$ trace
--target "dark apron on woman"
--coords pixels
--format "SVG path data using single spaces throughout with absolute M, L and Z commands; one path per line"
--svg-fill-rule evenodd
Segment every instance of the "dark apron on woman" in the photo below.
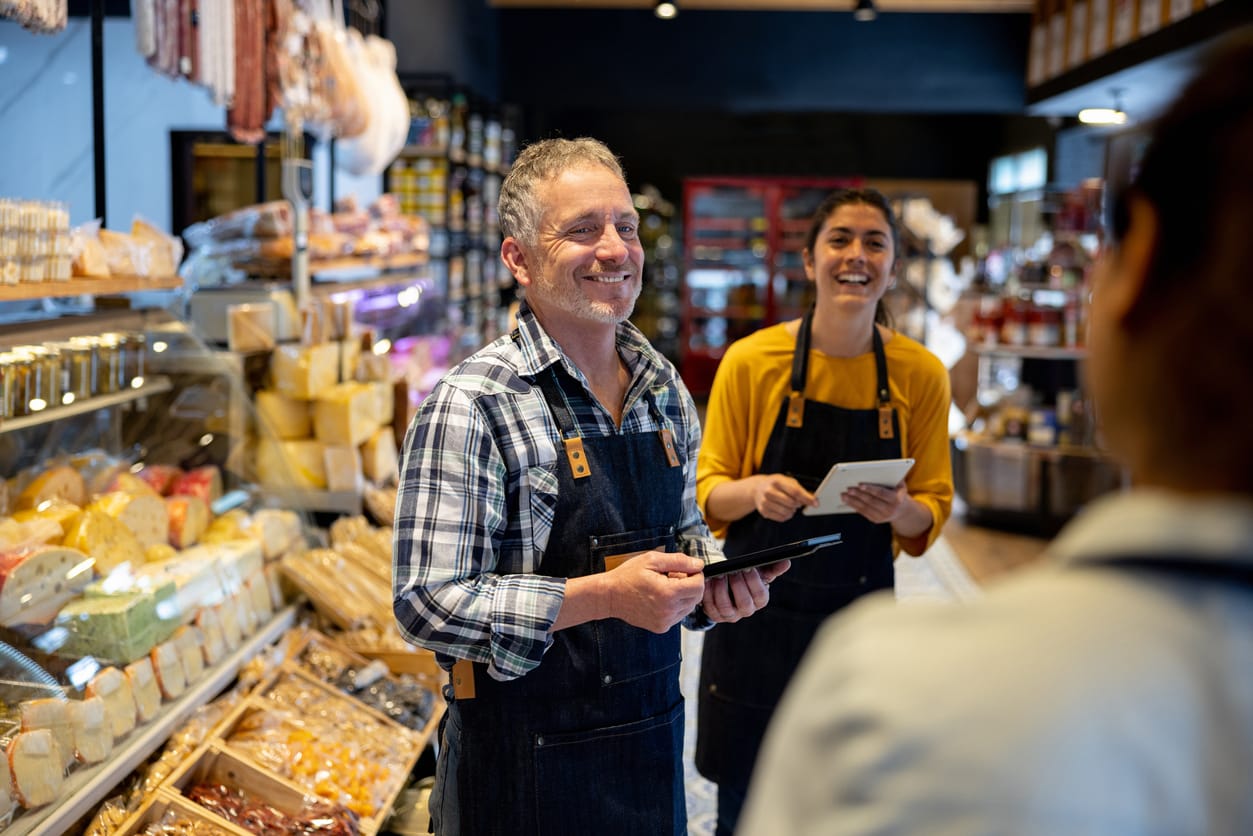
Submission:
M 486 834 L 597 834 L 686 834 L 686 800 L 681 758 L 685 709 L 679 685 L 680 626 L 659 635 L 610 617 L 557 631 L 539 666 L 518 679 L 502 682 L 492 679 L 481 664 L 474 664 L 474 698 L 452 698 L 443 737 L 456 771 L 455 811 L 442 811 L 443 827 L 452 830 L 457 816 L 463 836 Z M 560 428 L 565 452 L 557 466 L 558 490 L 551 535 L 538 573 L 569 578 L 597 573 L 617 565 L 616 557 L 647 550 L 677 551 L 676 528 L 681 516 L 684 478 L 669 432 L 650 391 L 644 394 L 657 431 L 601 437 L 580 437 L 553 367 L 537 381 Z
M 842 533 L 841 544 L 793 562 L 790 570 L 771 583 L 770 604 L 747 619 L 715 626 L 704 638 L 700 682 L 696 763 L 702 775 L 722 786 L 746 789 L 765 729 L 786 685 L 823 619 L 870 591 L 894 587 L 891 525 L 872 523 L 859 514 L 797 515 L 783 523 L 768 521 L 755 511 L 729 525 L 724 552 L 729 557 L 770 546 L 834 532 Z M 763 456 L 760 473 L 788 473 L 813 492 L 833 463 L 901 457 L 899 419 L 890 403 L 887 366 L 882 340 L 876 327 L 872 336 L 877 372 L 877 408 L 853 410 L 804 399 L 813 312 L 811 308 L 800 324 L 792 369 L 792 395 L 782 404 Z

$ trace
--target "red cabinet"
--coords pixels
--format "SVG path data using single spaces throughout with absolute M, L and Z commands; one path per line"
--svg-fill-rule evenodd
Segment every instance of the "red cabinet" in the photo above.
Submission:
M 814 210 L 833 189 L 860 184 L 855 178 L 827 179 L 730 177 L 722 178 L 689 178 L 684 181 L 684 278 L 681 297 L 680 371 L 687 386 L 698 397 L 708 393 L 717 366 L 728 344 L 765 326 L 800 316 L 812 301 L 812 285 L 805 276 L 801 254 Z

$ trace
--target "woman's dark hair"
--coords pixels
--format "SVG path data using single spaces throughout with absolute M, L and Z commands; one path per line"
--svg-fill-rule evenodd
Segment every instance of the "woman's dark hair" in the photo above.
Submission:
M 1253 493 L 1253 390 L 1247 383 L 1253 379 L 1253 189 L 1253 27 L 1247 27 L 1212 53 L 1197 75 L 1152 127 L 1152 136 L 1132 185 L 1117 201 L 1112 232 L 1115 243 L 1127 232 L 1129 201 L 1145 200 L 1157 216 L 1157 232 L 1145 285 L 1121 324 L 1138 349 L 1134 386 L 1139 387 L 1155 431 L 1159 459 L 1202 484 Z
M 828 195 L 815 211 L 805 241 L 805 248 L 812 256 L 821 229 L 830 217 L 841 207 L 847 205 L 866 205 L 879 210 L 883 215 L 890 231 L 893 248 L 893 269 L 895 269 L 901 254 L 899 226 L 890 202 L 881 192 L 872 188 L 844 188 L 835 191 Z M 875 322 L 889 328 L 894 328 L 894 322 L 881 297 L 876 304 Z

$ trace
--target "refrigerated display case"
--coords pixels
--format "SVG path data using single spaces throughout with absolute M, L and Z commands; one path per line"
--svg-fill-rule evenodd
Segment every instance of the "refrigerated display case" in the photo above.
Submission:
M 795 178 L 687 178 L 683 184 L 685 273 L 682 297 L 680 335 L 680 370 L 686 384 L 697 397 L 708 393 L 719 360 L 730 343 L 765 326 L 800 316 L 812 301 L 812 286 L 805 275 L 801 256 L 813 211 L 833 189 L 859 185 L 858 178 L 799 179 Z

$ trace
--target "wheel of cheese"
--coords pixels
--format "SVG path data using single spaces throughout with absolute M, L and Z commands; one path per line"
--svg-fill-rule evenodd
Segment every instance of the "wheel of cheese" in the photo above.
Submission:
M 56 698 L 25 700 L 19 704 L 21 731 L 32 731 L 45 728 L 52 734 L 60 755 L 62 767 L 67 767 L 74 761 L 74 745 L 67 700 Z
M 64 773 L 57 744 L 51 732 L 47 728 L 19 733 L 14 736 L 8 747 L 7 756 L 15 795 L 19 804 L 28 809 L 48 804 L 58 798 L 64 778 Z
M 107 719 L 114 740 L 120 739 L 135 728 L 137 717 L 137 708 L 130 681 L 120 670 L 114 667 L 106 667 L 96 674 L 85 689 L 87 698 L 99 697 L 103 700 Z
M 107 514 L 125 525 L 145 549 L 155 544 L 168 542 L 169 516 L 164 500 L 157 495 L 114 491 L 99 496 L 87 507 Z
M 144 723 L 149 721 L 158 713 L 161 703 L 161 693 L 157 683 L 151 660 L 146 657 L 126 666 L 124 670 L 133 692 L 139 722 Z
M 69 702 L 68 709 L 70 724 L 73 732 L 74 754 L 77 760 L 85 764 L 94 764 L 106 760 L 113 751 L 113 736 L 103 698 L 98 696 Z
M 52 468 L 39 474 L 26 485 L 19 494 L 15 503 L 15 510 L 37 509 L 43 502 L 54 499 L 61 499 L 79 506 L 85 505 L 88 498 L 87 486 L 81 474 L 71 467 L 65 465 Z

